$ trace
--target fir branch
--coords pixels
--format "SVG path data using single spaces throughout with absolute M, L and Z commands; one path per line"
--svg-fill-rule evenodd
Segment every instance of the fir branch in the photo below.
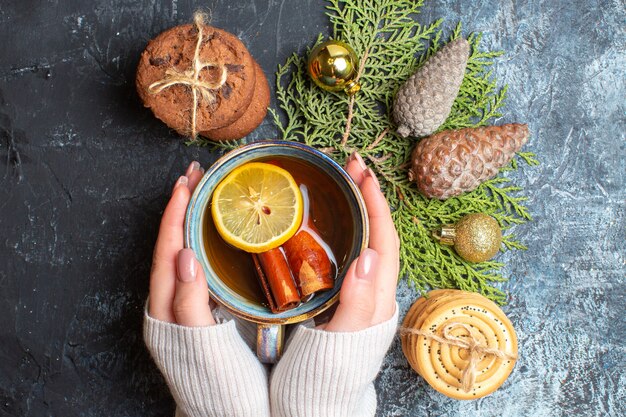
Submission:
M 502 243 L 505 245 L 508 250 L 516 249 L 521 250 L 526 250 L 527 246 L 518 241 L 515 235 L 513 234 L 506 234 L 508 235 L 504 235 L 502 239 Z
M 525 162 L 530 166 L 537 166 L 541 163 L 535 158 L 536 156 L 534 153 L 530 152 L 518 152 L 517 155 Z
M 420 11 L 424 0 L 328 0 L 327 12 L 332 29 L 331 39 L 341 39 L 352 46 L 360 58 L 368 50 L 368 57 L 360 81 L 363 87 L 356 97 L 350 134 L 346 144 L 341 143 L 348 106 L 348 97 L 341 93 L 330 93 L 316 87 L 308 78 L 306 71 L 306 58 L 311 48 L 325 39 L 321 33 L 302 54 L 292 54 L 276 71 L 276 97 L 278 108 L 269 110 L 282 139 L 299 141 L 321 149 L 340 163 L 354 150 L 358 150 L 379 176 L 382 189 L 392 209 L 392 216 L 400 237 L 401 274 L 419 293 L 431 288 L 457 288 L 478 292 L 502 304 L 507 296 L 495 285 L 506 279 L 501 275 L 502 263 L 493 261 L 471 264 L 458 257 L 451 247 L 442 246 L 433 239 L 431 233 L 443 224 L 454 223 L 465 214 L 483 212 L 493 216 L 504 229 L 531 220 L 530 214 L 524 203 L 526 198 L 519 195 L 522 189 L 502 175 L 486 182 L 473 191 L 444 201 L 424 198 L 407 179 L 407 163 L 415 143 L 415 139 L 399 137 L 395 132 L 390 115 L 396 91 L 407 79 L 447 42 L 462 36 L 463 31 L 460 22 L 447 37 L 440 27 L 442 19 L 424 26 L 415 20 Z M 481 48 L 481 34 L 470 34 L 468 38 L 471 48 L 465 76 L 449 117 L 440 130 L 488 125 L 494 118 L 500 117 L 506 97 L 506 86 L 500 88 L 491 72 L 493 60 L 501 55 L 502 51 L 486 51 Z M 531 167 L 539 163 L 533 154 L 521 151 L 503 173 L 517 169 L 519 159 Z M 526 248 L 513 234 L 504 234 L 502 248 L 509 250 Z

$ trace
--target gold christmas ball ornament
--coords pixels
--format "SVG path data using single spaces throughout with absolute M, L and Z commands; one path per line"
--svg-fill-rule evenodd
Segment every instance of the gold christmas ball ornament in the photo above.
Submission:
M 453 245 L 458 255 L 467 261 L 476 263 L 486 261 L 494 257 L 500 248 L 502 240 L 502 234 L 501 229 L 497 221 L 492 217 L 483 213 L 475 213 L 466 215 L 459 220 L 455 225 L 446 225 L 433 232 L 433 236 L 441 243 L 445 245 Z
M 356 54 L 352 48 L 344 42 L 336 40 L 329 40 L 315 47 L 310 53 L 307 66 L 309 74 L 316 85 L 325 90 L 334 92 L 343 91 L 349 95 L 353 95 L 361 89 L 360 85 L 356 80 L 359 69 L 359 62 Z

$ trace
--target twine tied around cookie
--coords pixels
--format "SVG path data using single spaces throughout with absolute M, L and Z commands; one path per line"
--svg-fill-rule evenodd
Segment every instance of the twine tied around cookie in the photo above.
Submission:
M 495 356 L 500 359 L 507 359 L 512 360 L 517 359 L 517 357 L 501 350 L 483 345 L 479 340 L 474 337 L 470 326 L 464 323 L 453 322 L 449 324 L 444 328 L 442 336 L 429 332 L 418 329 L 404 327 L 400 327 L 400 334 L 405 335 L 410 334 L 424 337 L 442 344 L 459 347 L 468 350 L 469 358 L 467 366 L 463 369 L 461 381 L 462 388 L 465 392 L 469 392 L 473 388 L 476 377 L 476 367 L 484 355 L 488 355 Z M 464 328 L 467 332 L 467 336 L 463 337 L 455 336 L 450 333 L 457 328 Z
M 170 87 L 176 85 L 182 85 L 189 86 L 192 92 L 193 102 L 191 121 L 191 137 L 195 140 L 197 136 L 197 109 L 200 99 L 210 104 L 214 103 L 216 99 L 216 95 L 215 90 L 219 89 L 225 84 L 227 77 L 227 69 L 225 65 L 209 62 L 202 62 L 200 59 L 200 53 L 203 40 L 204 14 L 197 11 L 194 15 L 194 25 L 198 33 L 198 37 L 194 54 L 192 67 L 186 70 L 182 71 L 175 68 L 170 68 L 166 70 L 164 78 L 153 83 L 148 87 L 148 91 L 152 94 L 157 94 Z M 204 69 L 211 67 L 218 67 L 221 71 L 218 82 L 211 82 L 203 81 L 199 79 L 200 72 Z

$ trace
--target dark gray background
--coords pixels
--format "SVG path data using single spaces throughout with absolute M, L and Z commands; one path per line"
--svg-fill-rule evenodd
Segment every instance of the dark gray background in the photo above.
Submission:
M 180 139 L 143 108 L 134 90 L 134 73 L 138 59 L 148 40 L 170 26 L 190 21 L 193 10 L 200 5 L 213 9 L 213 23 L 239 35 L 270 77 L 289 54 L 311 44 L 318 32 L 329 30 L 321 1 L 113 1 L 3 1 L 0 5 L 0 317 L 0 416 L 170 416 L 173 410 L 172 401 L 141 340 L 141 307 L 146 296 L 151 255 L 160 216 L 173 182 L 193 157 L 208 167 L 217 155 L 209 149 L 183 146 Z M 511 294 L 505 310 L 518 330 L 521 359 L 503 388 L 487 398 L 471 402 L 452 401 L 431 390 L 408 366 L 396 342 L 377 381 L 380 416 L 472 415 L 483 416 L 617 416 L 626 414 L 625 339 L 625 149 L 625 13 L 623 0 L 429 1 L 418 19 L 423 24 L 444 16 L 447 29 L 462 21 L 466 32 L 483 30 L 487 47 L 506 51 L 494 69 L 500 83 L 511 86 L 504 117 L 496 122 L 525 121 L 531 125 L 532 137 L 525 149 L 537 153 L 543 165 L 513 173 L 516 183 L 525 186 L 534 222 L 515 228 L 530 250 L 502 255 L 510 281 L 502 286 Z M 417 296 L 401 284 L 399 300 L 404 313 Z M 277 133 L 268 119 L 251 137 L 268 139 Z

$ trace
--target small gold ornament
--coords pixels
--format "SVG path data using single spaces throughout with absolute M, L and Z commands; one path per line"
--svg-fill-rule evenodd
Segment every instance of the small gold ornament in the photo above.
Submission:
M 483 213 L 475 213 L 466 215 L 459 220 L 455 225 L 447 225 L 443 226 L 437 231 L 433 232 L 433 236 L 442 244 L 447 245 L 453 245 L 455 250 L 459 256 L 469 262 L 483 262 L 492 258 L 500 249 L 502 238 L 502 234 L 501 229 L 497 221 L 492 217 Z
M 344 42 L 336 40 L 331 40 L 323 43 L 315 47 L 310 53 L 307 66 L 309 74 L 316 85 L 325 90 L 335 92 L 342 91 L 351 96 L 360 90 L 361 86 L 356 80 L 359 69 L 359 62 L 355 52 L 349 45 Z

